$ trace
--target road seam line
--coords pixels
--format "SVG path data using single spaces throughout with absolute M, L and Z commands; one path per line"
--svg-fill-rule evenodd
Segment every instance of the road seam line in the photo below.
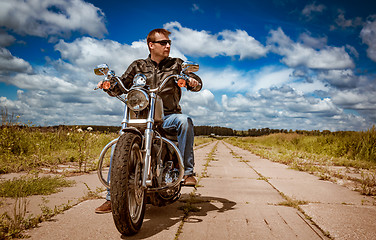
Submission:
M 185 206 L 189 210 L 184 211 L 184 215 L 182 218 L 177 231 L 175 234 L 175 236 L 174 240 L 178 240 L 180 235 L 182 232 L 185 221 L 188 219 L 190 211 L 191 212 L 192 212 L 191 205 L 192 200 L 195 198 L 195 194 L 197 190 L 197 188 L 196 188 L 190 192 L 190 199 L 182 206 L 183 210 Z M 204 166 L 205 166 L 197 180 L 197 182 L 196 186 L 198 186 L 202 178 L 207 177 L 207 166 L 208 168 L 210 162 L 214 159 L 213 156 L 217 148 L 218 142 L 220 141 L 217 141 L 212 149 L 205 159 L 206 161 Z

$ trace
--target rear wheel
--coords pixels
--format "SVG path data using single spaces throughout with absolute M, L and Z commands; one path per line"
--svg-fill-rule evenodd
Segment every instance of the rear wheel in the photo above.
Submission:
M 111 195 L 112 212 L 115 224 L 119 232 L 124 235 L 132 235 L 136 233 L 140 230 L 144 218 L 146 199 L 146 190 L 142 188 L 142 156 L 140 147 L 141 145 L 141 137 L 137 134 L 131 132 L 127 132 L 120 136 L 115 148 L 111 172 L 111 179 L 110 183 Z

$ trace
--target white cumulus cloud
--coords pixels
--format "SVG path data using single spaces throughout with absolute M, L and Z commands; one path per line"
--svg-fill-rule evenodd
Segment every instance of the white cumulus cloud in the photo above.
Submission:
M 30 64 L 26 61 L 20 58 L 13 56 L 9 50 L 5 48 L 0 47 L 0 75 L 9 74 L 7 73 L 24 72 L 31 72 L 32 68 Z
M 193 56 L 208 56 L 212 57 L 221 56 L 238 56 L 242 59 L 249 58 L 258 58 L 266 56 L 268 48 L 264 46 L 258 41 L 251 36 L 249 36 L 247 32 L 243 30 L 234 30 L 236 31 L 225 30 L 216 34 L 212 34 L 209 32 L 204 30 L 200 31 L 184 27 L 183 28 L 179 22 L 171 22 L 164 25 L 165 28 L 172 32 L 171 38 L 175 41 L 173 43 L 179 50 L 185 54 Z
M 318 79 L 328 82 L 332 85 L 339 88 L 353 88 L 357 85 L 358 81 L 358 78 L 354 73 L 352 69 L 346 69 L 342 70 L 335 70 L 321 71 L 318 75 Z
M 107 32 L 104 22 L 104 16 L 103 12 L 92 4 L 81 0 L 14 0 L 10 1 L 4 0 L 0 0 L 0 20 L 1 26 L 14 30 L 17 33 L 23 35 L 29 35 L 41 37 L 46 37 L 52 35 L 64 35 L 69 34 L 73 31 L 76 31 L 96 37 L 103 37 Z
M 282 69 L 277 69 L 274 67 L 270 66 L 264 68 L 254 76 L 253 75 L 254 81 L 254 83 L 252 87 L 253 91 L 257 91 L 263 88 L 269 88 L 275 86 L 281 86 L 289 82 L 291 82 L 292 79 L 290 77 L 293 71 L 293 70 L 288 68 Z
M 282 61 L 285 64 L 290 67 L 298 67 L 302 66 L 313 69 L 339 69 L 354 68 L 355 64 L 351 58 L 345 50 L 345 47 L 336 47 L 326 46 L 318 50 L 299 42 L 294 42 L 285 34 L 281 28 L 276 29 L 278 30 L 271 30 L 268 39 L 268 43 L 272 46 L 272 51 L 282 56 L 283 56 Z
M 77 66 L 85 68 L 92 68 L 97 65 L 103 63 L 107 63 L 111 68 L 115 70 L 117 74 L 122 74 L 126 69 L 130 63 L 139 58 L 147 58 L 148 52 L 146 42 L 144 43 L 134 42 L 132 45 L 122 44 L 118 42 L 106 39 L 100 40 L 88 37 L 81 37 L 70 43 L 60 40 L 55 49 L 60 52 L 62 59 L 63 59 Z
M 369 19 L 361 31 L 360 35 L 362 39 L 363 43 L 367 44 L 368 45 L 367 54 L 369 58 L 376 62 L 376 15 L 374 15 L 369 18 Z

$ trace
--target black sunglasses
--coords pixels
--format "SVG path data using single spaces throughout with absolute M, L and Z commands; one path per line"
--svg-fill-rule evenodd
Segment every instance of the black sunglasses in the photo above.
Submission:
M 167 44 L 171 45 L 171 40 L 161 40 L 159 41 L 153 41 L 153 43 L 158 43 L 163 46 L 166 46 Z

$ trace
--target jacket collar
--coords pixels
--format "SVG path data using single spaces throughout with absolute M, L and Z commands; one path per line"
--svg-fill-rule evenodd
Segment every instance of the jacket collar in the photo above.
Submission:
M 164 59 L 158 64 L 154 61 L 151 59 L 151 55 L 149 54 L 148 58 L 146 59 L 150 62 L 156 67 L 160 68 L 164 66 L 171 58 L 172 57 L 167 57 Z

